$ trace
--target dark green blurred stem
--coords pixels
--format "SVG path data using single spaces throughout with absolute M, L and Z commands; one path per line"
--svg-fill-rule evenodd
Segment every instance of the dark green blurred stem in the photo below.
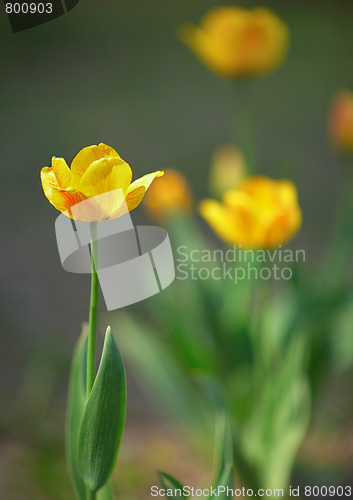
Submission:
M 255 401 L 258 401 L 265 378 L 268 374 L 270 368 L 266 362 L 263 351 L 264 347 L 263 318 L 272 299 L 273 293 L 273 284 L 272 280 L 263 280 L 260 278 L 253 283 L 253 295 L 252 310 L 251 314 L 253 318 L 252 338 L 254 361 L 254 375 Z M 259 276 L 266 263 L 258 263 L 258 270 Z
M 344 282 L 347 273 L 347 269 L 352 248 L 352 213 L 353 209 L 352 196 L 353 179 L 352 172 L 352 163 L 351 158 L 341 157 L 341 166 L 338 193 L 332 231 L 325 264 L 326 264 L 325 274 L 327 277 L 329 289 L 337 290 Z
M 234 145 L 239 148 L 244 156 L 249 176 L 250 175 L 256 173 L 256 157 L 255 134 L 253 100 L 253 80 L 246 78 L 236 80 L 233 82 L 234 90 L 233 119 L 232 134 Z
M 96 270 L 96 263 L 98 262 L 97 245 L 97 223 L 93 221 L 90 225 L 91 235 L 91 263 L 92 267 L 91 282 L 91 294 L 90 303 L 89 320 L 88 343 L 87 366 L 87 398 L 88 398 L 93 386 L 95 375 L 96 347 L 97 319 L 97 312 L 99 297 L 99 282 Z

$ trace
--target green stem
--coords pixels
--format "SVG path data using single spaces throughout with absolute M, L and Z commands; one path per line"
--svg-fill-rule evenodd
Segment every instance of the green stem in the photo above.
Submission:
M 96 500 L 96 492 L 90 491 L 92 490 L 87 489 L 87 500 Z
M 236 147 L 239 147 L 244 156 L 249 176 L 250 175 L 256 173 L 256 157 L 255 136 L 254 115 L 252 99 L 252 81 L 248 79 L 244 79 L 234 81 L 234 103 L 233 136 L 233 141 Z
M 88 341 L 87 364 L 87 398 L 88 398 L 93 386 L 95 375 L 96 353 L 97 316 L 98 303 L 99 299 L 99 282 L 95 264 L 98 262 L 97 241 L 97 222 L 92 222 L 90 226 L 91 234 L 91 263 L 92 267 L 91 284 L 91 296 L 90 301 L 89 322 Z
M 341 157 L 341 165 L 338 194 L 336 205 L 336 211 L 334 217 L 331 237 L 326 256 L 326 267 L 328 271 L 327 276 L 327 285 L 330 290 L 337 290 L 344 282 L 347 277 L 347 269 L 351 252 L 352 243 L 351 228 L 352 199 L 351 195 L 353 180 L 351 173 L 352 165 L 348 163 L 347 166 Z
M 92 272 L 91 277 L 91 295 L 90 300 L 89 323 L 88 338 L 87 361 L 87 386 L 86 394 L 88 399 L 94 383 L 96 366 L 96 348 L 97 326 L 97 313 L 99 298 L 99 282 L 96 267 L 98 260 L 97 237 L 97 223 L 93 221 L 90 225 L 91 239 L 91 268 Z M 92 491 L 87 487 L 86 492 L 86 496 L 87 500 L 96 500 L 96 492 Z

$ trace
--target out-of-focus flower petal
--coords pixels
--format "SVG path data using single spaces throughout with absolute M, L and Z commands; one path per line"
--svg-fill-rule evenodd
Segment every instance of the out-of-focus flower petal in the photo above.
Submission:
M 179 36 L 201 60 L 212 70 L 222 76 L 234 78 L 244 76 L 254 76 L 267 73 L 275 69 L 285 58 L 288 48 L 289 32 L 285 23 L 269 9 L 259 8 L 249 10 L 238 7 L 221 7 L 210 10 L 202 21 L 200 27 L 195 27 L 191 25 L 184 25 L 179 30 Z
M 274 180 L 261 176 L 255 176 L 243 180 L 237 187 L 224 193 L 223 203 L 207 200 L 201 203 L 200 208 L 201 214 L 220 238 L 229 243 L 236 244 L 248 248 L 271 248 L 287 242 L 295 235 L 300 228 L 302 220 L 301 211 L 297 201 L 297 192 L 293 183 L 288 180 Z
M 180 213 L 187 214 L 191 211 L 192 205 L 192 195 L 188 184 L 184 176 L 178 171 L 171 169 L 166 169 L 163 178 L 151 186 L 144 199 L 144 204 L 147 211 L 151 217 L 161 222 L 165 217 L 173 213 Z
M 241 228 L 239 224 L 237 224 L 233 212 L 226 206 L 215 200 L 208 199 L 202 201 L 199 206 L 200 213 L 217 235 L 225 242 L 232 244 L 236 241 L 243 240 L 241 234 Z
M 342 90 L 337 92 L 333 100 L 330 113 L 329 126 L 329 131 L 332 143 L 337 150 L 342 153 L 353 153 L 353 92 L 346 90 Z

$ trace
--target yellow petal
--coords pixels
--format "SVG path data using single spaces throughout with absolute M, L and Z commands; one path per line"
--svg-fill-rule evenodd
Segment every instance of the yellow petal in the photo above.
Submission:
M 58 182 L 53 170 L 52 169 L 48 167 L 43 167 L 40 174 L 43 190 L 45 195 L 50 202 L 52 202 L 52 191 L 55 187 L 56 190 L 59 187 Z
M 88 198 L 119 189 L 121 189 L 126 192 L 131 181 L 132 173 L 130 166 L 125 161 L 120 158 L 113 157 L 111 158 L 104 158 L 92 163 L 81 179 L 79 186 L 79 190 L 84 193 Z
M 116 211 L 111 214 L 110 219 L 116 218 L 122 215 L 128 211 L 130 211 L 137 207 L 143 199 L 144 195 L 151 184 L 156 177 L 160 177 L 164 175 L 164 172 L 160 171 L 157 171 L 146 175 L 139 179 L 138 179 L 131 184 L 128 189 L 125 198 L 125 203 L 118 207 Z
M 93 203 L 100 207 L 101 212 L 105 214 L 102 218 L 106 219 L 120 206 L 123 201 L 131 180 L 132 174 L 130 166 L 123 160 L 119 157 L 112 157 L 110 158 L 104 158 L 92 163 L 83 176 L 79 185 L 79 191 L 89 198 L 94 198 Z
M 52 160 L 52 169 L 54 173 L 57 180 L 58 184 L 62 189 L 66 189 L 70 187 L 74 187 L 75 182 L 76 180 L 74 174 L 73 174 L 63 158 L 59 158 L 53 157 Z
M 160 177 L 164 175 L 164 171 L 155 171 L 157 172 L 150 173 L 135 181 L 129 186 L 126 196 L 126 200 L 127 206 L 130 211 L 137 207 L 142 200 L 145 193 L 153 181 L 156 177 Z
M 72 162 L 71 167 L 72 172 L 79 177 L 81 178 L 91 164 L 101 159 L 106 158 L 112 158 L 110 157 L 120 158 L 119 154 L 112 148 L 102 143 L 98 145 L 94 145 L 87 147 L 83 148 L 75 157 Z
M 48 167 L 44 167 L 41 171 L 41 179 L 44 192 L 50 203 L 57 209 L 62 212 L 65 212 L 78 203 L 86 199 L 82 193 L 76 192 L 70 193 L 62 189 L 59 185 L 53 169 Z M 69 213 L 64 214 L 71 216 Z

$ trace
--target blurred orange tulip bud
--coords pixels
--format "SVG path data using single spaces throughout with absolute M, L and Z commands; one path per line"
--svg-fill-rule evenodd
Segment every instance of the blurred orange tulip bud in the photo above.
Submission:
M 70 169 L 63 158 L 52 157 L 52 166 L 41 168 L 41 179 L 44 193 L 52 205 L 60 211 L 71 218 L 85 222 L 108 220 L 114 219 L 137 207 L 142 200 L 145 193 L 154 179 L 163 175 L 163 172 L 159 171 L 149 174 L 131 183 L 132 173 L 130 166 L 123 160 L 113 148 L 101 143 L 84 148 L 78 153 L 72 162 Z M 77 204 L 77 210 L 72 209 Z M 87 199 L 87 203 L 80 204 Z
M 246 167 L 244 158 L 240 150 L 230 145 L 226 145 L 218 148 L 213 155 L 210 174 L 210 190 L 216 197 L 221 198 L 226 191 L 235 187 L 246 174 Z
M 192 198 L 190 190 L 185 177 L 178 171 L 171 169 L 165 169 L 163 177 L 159 183 L 152 185 L 145 197 L 144 202 L 146 210 L 153 219 L 162 220 L 167 216 L 173 213 L 190 213 L 192 206 Z
M 226 192 L 221 203 L 215 200 L 203 200 L 200 205 L 200 213 L 219 237 L 228 243 L 251 249 L 269 249 L 288 242 L 297 232 L 301 225 L 302 217 L 300 208 L 297 201 L 297 191 L 295 185 L 290 180 L 274 180 L 261 176 L 254 176 L 245 179 L 235 188 Z
M 276 15 L 268 9 L 262 8 L 255 8 L 251 10 L 231 6 L 212 9 L 206 14 L 199 27 L 188 24 L 181 26 L 179 30 L 179 37 L 199 58 L 203 63 L 216 73 L 222 76 L 231 78 L 261 75 L 270 72 L 282 63 L 287 53 L 289 38 L 288 26 Z
M 342 90 L 337 92 L 333 100 L 330 112 L 329 125 L 329 131 L 333 145 L 340 153 L 353 153 L 353 93 L 347 90 Z

